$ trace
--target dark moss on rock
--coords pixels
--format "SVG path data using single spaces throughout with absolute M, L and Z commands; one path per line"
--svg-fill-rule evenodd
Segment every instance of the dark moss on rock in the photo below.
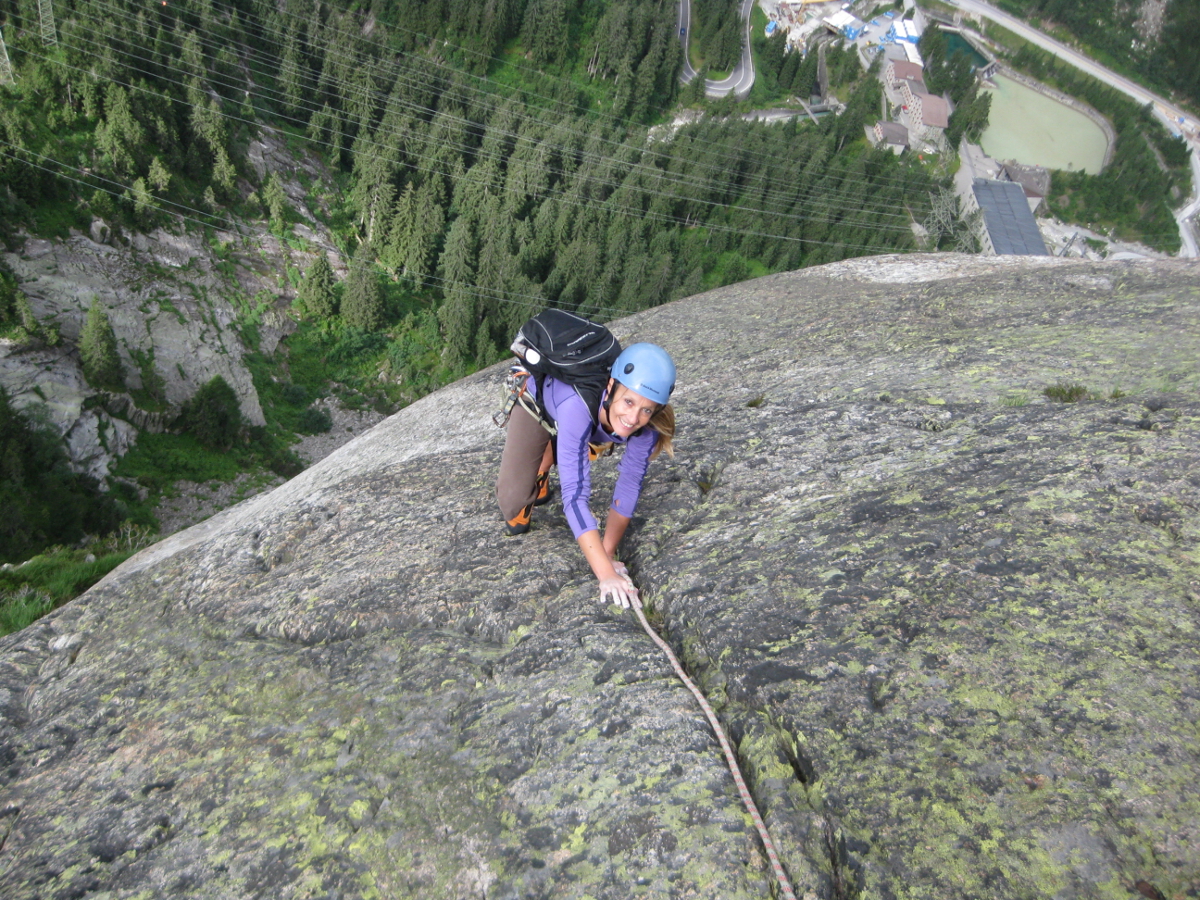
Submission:
M 659 340 L 680 363 L 678 457 L 655 462 L 625 553 L 665 632 L 723 717 L 800 896 L 822 898 L 1200 897 L 1197 728 L 1200 721 L 1200 399 L 1200 268 L 1184 261 L 1096 264 L 936 256 L 860 260 L 733 286 L 615 323 L 622 340 Z M 707 725 L 635 620 L 595 604 L 593 582 L 555 505 L 539 509 L 530 535 L 505 540 L 490 495 L 501 437 L 489 420 L 503 372 L 495 368 L 420 401 L 280 488 L 145 551 L 78 600 L 0 644 L 0 895 L 17 899 L 108 893 L 111 897 L 768 897 L 772 878 Z M 1056 382 L 1085 385 L 1088 397 L 1063 405 L 1041 393 Z M 615 477 L 611 461 L 598 466 L 598 498 Z

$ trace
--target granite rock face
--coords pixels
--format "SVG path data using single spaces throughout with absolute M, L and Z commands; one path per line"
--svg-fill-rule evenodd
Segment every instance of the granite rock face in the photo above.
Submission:
M 1200 397 L 1200 266 L 1182 261 L 1117 264 L 943 256 L 864 259 L 732 286 L 614 323 L 621 339 L 660 341 L 680 363 L 678 456 L 654 462 L 624 553 L 661 629 L 722 715 L 799 896 L 818 898 L 1200 897 Z M 497 366 L 419 401 L 284 485 L 145 550 L 77 601 L 0 644 L 0 895 L 14 899 L 63 897 L 763 898 L 773 881 L 714 740 L 693 701 L 632 617 L 596 603 L 595 585 L 556 505 L 538 509 L 530 535 L 505 539 L 490 493 L 503 436 L 490 422 L 504 372 Z M 1064 404 L 1041 394 L 1050 385 L 1086 387 L 1089 398 Z M 611 458 L 596 465 L 596 509 L 616 476 Z
M 341 269 L 327 229 L 316 221 L 303 202 L 304 190 L 286 167 L 276 140 L 269 135 L 255 145 L 258 163 L 276 171 L 294 209 L 307 220 L 292 229 L 310 250 L 297 250 L 264 227 L 247 225 L 243 233 L 213 232 L 212 244 L 202 234 L 174 233 L 159 228 L 149 234 L 132 233 L 115 240 L 105 223 L 96 219 L 88 236 L 75 232 L 63 240 L 27 238 L 19 248 L 0 257 L 14 273 L 39 322 L 57 331 L 63 340 L 57 347 L 27 346 L 0 339 L 0 382 L 19 407 L 41 406 L 49 424 L 64 436 L 74 468 L 102 480 L 142 429 L 159 430 L 174 417 L 184 402 L 213 377 L 222 376 L 237 394 L 243 417 L 254 426 L 266 421 L 245 359 L 246 349 L 238 325 L 238 307 L 262 308 L 257 325 L 259 348 L 269 356 L 296 324 L 282 311 L 296 294 L 286 275 L 289 266 L 304 272 L 320 252 Z M 137 409 L 128 394 L 108 398 L 109 410 L 97 405 L 97 392 L 84 380 L 77 345 L 91 303 L 99 302 L 105 309 L 115 334 L 129 391 L 152 387 L 169 412 L 148 413 Z M 292 168 L 316 179 L 320 171 L 302 162 Z

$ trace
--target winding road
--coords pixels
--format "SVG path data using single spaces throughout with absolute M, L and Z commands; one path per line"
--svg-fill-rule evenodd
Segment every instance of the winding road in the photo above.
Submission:
M 740 15 L 744 22 L 741 59 L 727 78 L 718 80 L 708 79 L 705 83 L 705 96 L 717 98 L 733 93 L 739 99 L 743 99 L 749 94 L 755 78 L 750 39 L 751 13 L 756 0 L 743 0 Z M 679 34 L 684 53 L 683 69 L 681 73 L 681 81 L 686 85 L 696 78 L 698 74 L 691 65 L 688 52 L 688 43 L 691 30 L 691 0 L 679 0 Z
M 1193 198 L 1175 214 L 1182 238 L 1180 256 L 1193 258 L 1200 256 L 1195 219 L 1200 212 L 1200 122 L 1196 117 L 1162 97 L 1103 66 L 1081 53 L 982 0 L 946 0 L 952 5 L 966 14 L 990 20 L 1131 97 L 1140 104 L 1150 104 L 1160 118 L 1174 131 L 1183 133 L 1192 149 Z M 744 24 L 741 59 L 728 77 L 718 80 L 708 79 L 705 83 L 705 96 L 719 98 L 732 93 L 740 100 L 750 93 L 755 77 L 750 41 L 751 13 L 756 0 L 743 0 L 740 14 Z M 680 81 L 690 84 L 698 75 L 689 61 L 688 44 L 691 27 L 691 0 L 679 0 L 678 28 L 684 56 Z

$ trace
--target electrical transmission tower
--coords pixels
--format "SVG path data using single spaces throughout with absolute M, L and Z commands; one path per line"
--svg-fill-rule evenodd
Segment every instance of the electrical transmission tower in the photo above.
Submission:
M 0 85 L 11 85 L 15 83 L 15 79 L 4 41 L 2 31 L 0 31 Z
M 57 44 L 57 39 L 52 4 L 52 0 L 39 0 L 39 8 L 41 31 L 41 35 L 44 45 L 48 46 Z

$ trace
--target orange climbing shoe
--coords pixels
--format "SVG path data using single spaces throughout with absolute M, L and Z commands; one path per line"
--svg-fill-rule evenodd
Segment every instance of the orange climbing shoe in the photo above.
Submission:
M 534 502 L 534 506 L 540 506 L 545 504 L 550 501 L 552 494 L 549 485 L 549 471 L 539 473 L 536 480 L 537 492 Z
M 524 508 L 513 518 L 506 522 L 507 534 L 511 536 L 523 534 L 529 531 L 531 526 L 531 513 L 533 504 L 529 504 Z

